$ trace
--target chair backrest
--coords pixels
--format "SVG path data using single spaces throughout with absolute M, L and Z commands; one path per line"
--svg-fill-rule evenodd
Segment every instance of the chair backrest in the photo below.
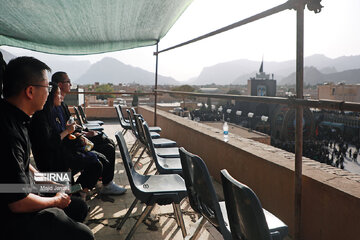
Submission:
M 120 107 L 120 103 L 119 105 L 115 105 L 116 112 L 121 126 L 126 129 L 130 128 L 129 127 L 129 123 L 127 123 L 123 115 L 121 105 Z
M 138 199 L 141 199 L 142 194 L 140 194 L 144 191 L 142 191 L 137 187 L 138 185 L 143 183 L 144 181 L 145 183 L 144 178 L 148 178 L 148 176 L 145 176 L 138 173 L 135 170 L 129 154 L 125 139 L 124 138 L 122 133 L 120 132 L 116 132 L 115 136 L 121 153 L 121 155 L 124 165 L 128 178 L 129 183 L 133 193 Z
M 221 233 L 225 239 L 231 239 L 230 234 L 225 225 L 224 219 L 219 204 L 211 178 L 205 163 L 200 157 L 188 152 L 182 147 L 179 150 L 184 178 L 186 186 L 188 191 L 188 195 L 191 207 L 198 212 L 204 217 L 213 225 L 218 228 Z
M 78 110 L 82 119 L 84 123 L 88 123 L 88 121 L 87 121 L 85 113 L 81 105 L 78 105 Z
M 135 114 L 133 115 L 134 119 L 134 122 L 138 133 L 139 139 L 143 144 L 149 148 L 148 145 L 149 143 L 147 137 L 146 139 L 146 135 L 144 127 L 143 128 L 144 121 L 141 115 L 139 114 Z M 151 140 L 151 137 L 150 138 Z
M 83 126 L 84 124 L 84 123 L 82 119 L 76 106 L 73 106 L 74 111 L 77 118 L 79 122 L 79 125 Z
M 152 140 L 148 124 L 147 123 L 141 116 L 138 116 L 138 119 L 140 123 L 142 134 L 144 135 L 145 139 L 146 146 L 150 152 L 152 157 L 155 162 L 157 169 L 159 169 L 160 168 L 156 152 L 155 153 L 155 148 Z
M 228 218 L 233 239 L 250 240 L 272 240 L 270 233 L 264 214 L 261 204 L 255 193 L 247 186 L 237 181 L 224 169 L 221 172 L 222 183 L 225 199 Z
M 128 109 L 125 111 L 128 113 L 130 126 L 133 133 L 136 138 L 139 139 L 139 137 L 135 123 L 133 116 L 130 110 Z

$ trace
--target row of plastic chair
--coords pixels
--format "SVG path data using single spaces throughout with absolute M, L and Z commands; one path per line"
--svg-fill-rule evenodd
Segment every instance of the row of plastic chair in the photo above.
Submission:
M 203 225 L 208 221 L 218 229 L 225 239 L 241 239 L 245 240 L 270 239 L 283 239 L 288 233 L 288 228 L 282 221 L 261 207 L 260 202 L 252 190 L 234 179 L 223 169 L 221 173 L 225 198 L 225 202 L 218 202 L 206 165 L 201 158 L 188 152 L 182 148 L 174 148 L 174 143 L 162 146 L 160 141 L 157 146 L 153 143 L 158 139 L 151 136 L 149 127 L 144 119 L 132 109 L 128 113 L 129 117 L 127 121 L 128 125 L 127 131 L 118 132 L 116 136 L 131 188 L 136 198 L 117 228 L 120 229 L 139 200 L 147 205 L 141 216 L 128 235 L 126 239 L 130 239 L 138 225 L 146 218 L 156 203 L 161 205 L 173 203 L 175 218 L 185 238 L 186 232 L 179 205 L 181 200 L 188 194 L 191 207 L 202 216 L 197 223 L 198 226 L 192 236 L 187 236 L 188 239 L 196 239 Z M 146 151 L 155 163 L 158 175 L 142 175 L 135 171 L 134 167 L 123 136 L 130 128 L 140 145 L 144 148 L 141 155 Z M 165 149 L 175 149 L 178 155 L 171 157 L 163 154 Z M 163 138 L 162 143 L 172 141 Z M 144 173 L 147 174 L 152 162 Z M 117 108 L 118 116 L 121 109 Z M 125 119 L 122 113 L 121 117 Z M 180 176 L 184 177 L 184 181 Z M 120 125 L 121 120 L 119 116 Z
M 74 106 L 73 108 L 76 116 L 76 118 L 80 126 L 85 129 L 96 131 L 102 131 L 105 129 L 101 126 L 105 123 L 102 121 L 98 120 L 92 121 L 88 121 L 86 117 L 85 113 L 82 107 L 79 105 L 78 107 Z
M 188 152 L 184 148 L 180 148 L 181 162 L 190 204 L 193 209 L 202 216 L 197 223 L 198 227 L 190 239 L 195 239 L 203 226 L 208 220 L 222 235 L 224 239 L 259 240 L 282 239 L 288 235 L 288 227 L 280 219 L 261 207 L 261 203 L 254 192 L 250 188 L 231 177 L 229 173 L 225 169 L 221 171 L 222 182 L 225 201 L 219 202 L 209 173 L 205 163 L 200 157 Z
M 128 129 L 122 131 L 122 134 L 119 131 L 116 136 L 123 159 L 128 159 L 124 164 L 129 170 L 128 179 L 135 195 L 135 199 L 122 220 L 118 225 L 117 230 L 121 228 L 131 213 L 138 201 L 144 202 L 147 206 L 139 219 L 145 219 L 152 209 L 155 203 L 160 205 L 173 204 L 175 218 L 178 225 L 181 229 L 184 237 L 186 236 L 186 231 L 180 208 L 180 202 L 187 194 L 184 181 L 181 176 L 175 173 L 181 173 L 180 158 L 177 159 L 178 165 L 177 172 L 168 171 L 165 173 L 173 173 L 164 175 L 146 175 L 150 169 L 155 159 L 162 161 L 164 167 L 168 166 L 169 162 L 172 162 L 174 158 L 169 159 L 165 149 L 172 149 L 172 156 L 180 157 L 176 142 L 165 138 L 160 137 L 161 128 L 157 127 L 149 127 L 141 115 L 136 113 L 135 108 L 127 109 L 128 118 L 126 120 L 120 105 L 114 107 L 118 115 L 120 124 Z M 145 151 L 152 159 L 144 173 L 140 175 L 134 168 Z M 136 141 L 130 149 L 130 153 L 127 149 L 125 142 L 122 143 L 121 136 L 130 130 L 136 139 Z M 146 186 L 148 195 L 141 193 L 142 188 L 131 183 L 141 183 Z M 130 239 L 136 229 L 142 220 L 137 222 L 129 233 L 126 239 Z M 141 148 L 143 149 L 135 164 L 133 164 L 133 159 Z M 156 197 L 150 197 L 150 201 L 144 201 L 145 197 L 155 193 Z M 161 156 L 156 155 L 154 151 L 160 151 Z M 161 163 L 156 162 L 156 166 L 160 166 Z M 164 173 L 160 168 L 159 174 Z
M 136 198 L 119 224 L 116 229 L 120 230 L 123 225 L 130 215 L 135 206 L 139 202 L 146 204 L 146 207 L 137 221 L 128 234 L 126 240 L 131 239 L 136 229 L 145 218 L 149 215 L 156 204 L 161 205 L 165 205 L 172 204 L 174 209 L 174 213 L 176 221 L 181 228 L 184 238 L 186 235 L 186 231 L 180 208 L 180 203 L 187 195 L 185 183 L 182 177 L 177 174 L 155 175 L 143 175 L 136 172 L 128 151 L 126 143 L 122 133 L 117 131 L 116 137 L 130 185 L 132 192 Z

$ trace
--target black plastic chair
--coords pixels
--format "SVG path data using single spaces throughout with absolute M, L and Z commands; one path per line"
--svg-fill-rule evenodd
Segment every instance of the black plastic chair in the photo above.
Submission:
M 147 124 L 145 120 L 143 124 L 142 124 L 146 139 L 146 145 L 147 143 L 150 149 L 150 151 L 154 151 L 156 155 L 162 158 L 178 158 L 180 157 L 179 152 L 179 148 L 177 147 L 169 147 L 155 148 L 153 143 L 153 139 L 151 137 L 148 125 Z
M 81 115 L 80 117 L 79 111 L 75 105 L 73 108 L 75 112 L 76 117 L 80 126 L 81 126 L 85 129 L 86 129 L 94 131 L 103 131 L 104 129 L 103 127 L 98 124 L 85 124 L 82 120 Z
M 142 139 L 140 137 L 138 133 L 138 131 L 134 118 L 133 111 L 131 111 L 128 109 L 125 111 L 128 113 L 130 126 L 133 134 L 136 140 L 134 144 L 130 149 L 131 157 L 135 156 L 140 149 L 143 148 L 143 150 L 140 155 L 136 163 L 138 163 L 138 162 L 145 151 L 146 149 L 146 145 Z M 151 132 L 151 138 L 160 138 L 160 134 L 156 132 Z
M 183 237 L 186 237 L 186 231 L 180 208 L 180 201 L 187 196 L 187 193 L 184 180 L 178 174 L 158 175 L 147 175 L 147 176 L 139 174 L 135 171 L 123 135 L 118 131 L 115 136 L 119 146 L 122 158 L 132 192 L 136 198 L 117 227 L 118 231 L 122 227 L 139 200 L 147 206 L 125 239 L 130 239 L 141 222 L 149 215 L 155 204 L 164 205 L 173 204 L 175 218 L 177 223 L 181 228 Z
M 184 178 L 188 194 L 190 204 L 194 211 L 201 214 L 202 218 L 200 218 L 197 224 L 197 228 L 190 239 L 195 239 L 200 231 L 203 225 L 208 221 L 220 232 L 225 240 L 232 240 L 231 236 L 230 229 L 226 221 L 226 211 L 225 202 L 219 202 L 215 192 L 215 190 L 206 165 L 200 157 L 188 152 L 182 147 L 179 149 Z
M 151 157 L 155 163 L 158 173 L 163 174 L 178 174 L 182 176 L 182 169 L 181 165 L 180 158 L 170 158 L 162 157 L 157 155 L 156 152 L 153 142 L 154 141 L 158 139 L 151 139 L 150 135 L 148 134 L 150 133 L 146 121 L 143 121 L 139 115 L 135 115 L 135 118 L 137 122 L 137 125 L 140 125 L 139 132 L 140 136 L 145 138 L 145 141 L 147 145 L 147 148 L 149 152 Z M 151 166 L 151 164 L 150 163 L 144 174 L 147 174 Z M 177 152 L 178 154 L 178 150 L 177 148 Z
M 104 123 L 104 122 L 100 120 L 96 120 L 88 121 L 85 113 L 84 110 L 81 105 L 78 105 L 78 109 L 83 122 L 86 124 L 99 124 L 101 127 Z
M 118 118 L 120 124 L 123 129 L 122 132 L 123 135 L 125 135 L 128 130 L 131 130 L 130 122 L 124 118 L 121 107 L 120 105 L 115 105 L 115 108 Z
M 138 133 L 139 139 L 142 143 L 146 145 L 148 143 L 147 142 L 143 128 L 143 122 L 145 122 L 145 121 L 141 114 L 133 114 L 133 116 L 135 124 L 136 129 Z M 163 138 L 159 137 L 161 138 L 154 138 L 156 139 L 151 138 L 152 140 L 152 142 L 155 148 L 162 148 L 177 147 L 177 143 L 174 141 L 169 139 Z M 148 128 L 151 137 L 151 133 L 149 125 Z
M 157 126 L 151 126 L 153 127 L 149 127 L 150 132 L 155 132 L 159 133 L 163 130 L 159 127 Z M 131 108 L 131 111 L 133 115 L 137 114 L 134 108 Z
M 262 208 L 261 204 L 255 193 L 247 186 L 237 181 L 224 169 L 221 172 L 221 176 L 227 211 L 230 224 L 231 232 L 233 239 L 238 240 L 269 240 L 282 239 L 288 235 L 288 227 L 278 218 Z
M 134 118 L 134 115 L 132 110 L 131 112 L 128 108 L 126 111 L 128 114 L 130 122 L 131 129 L 134 135 L 137 139 L 139 139 L 138 132 Z M 153 139 L 160 138 L 160 134 L 158 132 L 152 131 L 151 132 L 151 136 Z

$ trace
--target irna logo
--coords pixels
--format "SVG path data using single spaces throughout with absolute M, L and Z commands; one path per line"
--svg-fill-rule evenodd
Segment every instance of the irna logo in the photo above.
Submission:
M 41 172 L 37 172 L 39 173 L 34 173 L 34 178 L 35 182 L 45 182 L 49 181 L 58 182 L 70 182 L 71 177 L 71 173 L 69 172 L 47 172 L 43 173 Z

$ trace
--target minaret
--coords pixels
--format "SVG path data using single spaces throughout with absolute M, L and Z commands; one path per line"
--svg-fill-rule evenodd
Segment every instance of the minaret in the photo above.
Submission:
M 262 60 L 259 71 L 260 74 L 263 73 L 263 57 Z

